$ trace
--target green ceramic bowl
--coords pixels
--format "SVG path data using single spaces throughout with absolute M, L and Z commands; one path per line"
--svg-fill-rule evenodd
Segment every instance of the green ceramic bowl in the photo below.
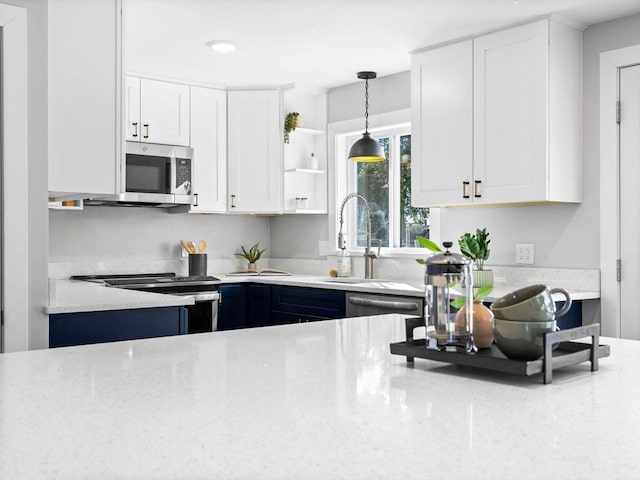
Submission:
M 554 320 L 544 322 L 540 321 L 533 321 L 529 322 L 521 321 L 515 321 L 500 319 L 496 317 L 494 330 L 495 334 L 495 341 L 499 349 L 509 358 L 528 361 L 540 358 L 544 354 L 543 343 L 543 338 L 545 333 L 556 331 L 556 321 Z

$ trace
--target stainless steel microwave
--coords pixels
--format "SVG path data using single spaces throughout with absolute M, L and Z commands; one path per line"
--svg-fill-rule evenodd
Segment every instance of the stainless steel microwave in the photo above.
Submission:
M 144 206 L 169 207 L 182 204 L 192 204 L 193 150 L 189 147 L 133 142 L 126 142 L 125 169 L 124 173 L 125 193 L 121 194 L 94 198 L 84 204 L 95 205 Z

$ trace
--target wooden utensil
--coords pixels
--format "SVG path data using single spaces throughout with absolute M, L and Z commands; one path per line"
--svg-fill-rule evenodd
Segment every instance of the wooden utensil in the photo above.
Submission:
M 205 250 L 207 246 L 207 242 L 203 240 L 202 240 L 198 243 L 198 247 L 199 253 L 204 253 Z
M 191 253 L 189 246 L 187 242 L 183 240 L 180 240 L 180 243 L 183 248 L 187 253 Z
M 192 241 L 188 241 L 187 244 L 189 248 L 189 252 L 192 254 L 196 254 L 196 250 L 195 246 Z

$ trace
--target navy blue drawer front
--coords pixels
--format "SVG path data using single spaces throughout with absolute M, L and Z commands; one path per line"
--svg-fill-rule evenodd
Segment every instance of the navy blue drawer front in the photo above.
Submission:
M 310 288 L 296 287 L 272 286 L 271 291 L 271 306 L 273 312 L 285 312 L 306 315 L 312 318 L 322 319 L 341 318 L 345 316 L 345 293 L 341 291 L 327 290 L 322 290 Z
M 49 315 L 49 348 L 108 342 L 168 336 L 186 333 L 187 317 L 186 310 L 182 307 L 164 307 L 156 308 L 87 312 Z

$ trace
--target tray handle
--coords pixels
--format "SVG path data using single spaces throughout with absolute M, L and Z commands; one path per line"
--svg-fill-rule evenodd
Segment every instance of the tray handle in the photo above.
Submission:
M 543 384 L 552 383 L 553 359 L 552 349 L 554 345 L 564 341 L 569 341 L 591 336 L 590 359 L 591 367 L 591 371 L 598 371 L 598 355 L 597 350 L 599 345 L 600 323 L 593 324 L 555 332 L 546 333 L 543 338 L 543 346 L 544 350 L 543 363 Z
M 405 327 L 406 341 L 409 342 L 414 340 L 413 334 L 415 329 L 421 327 L 425 327 L 425 319 L 421 317 L 409 317 L 405 319 Z M 414 357 L 410 356 L 407 356 L 406 359 L 407 362 L 412 363 L 414 362 Z

